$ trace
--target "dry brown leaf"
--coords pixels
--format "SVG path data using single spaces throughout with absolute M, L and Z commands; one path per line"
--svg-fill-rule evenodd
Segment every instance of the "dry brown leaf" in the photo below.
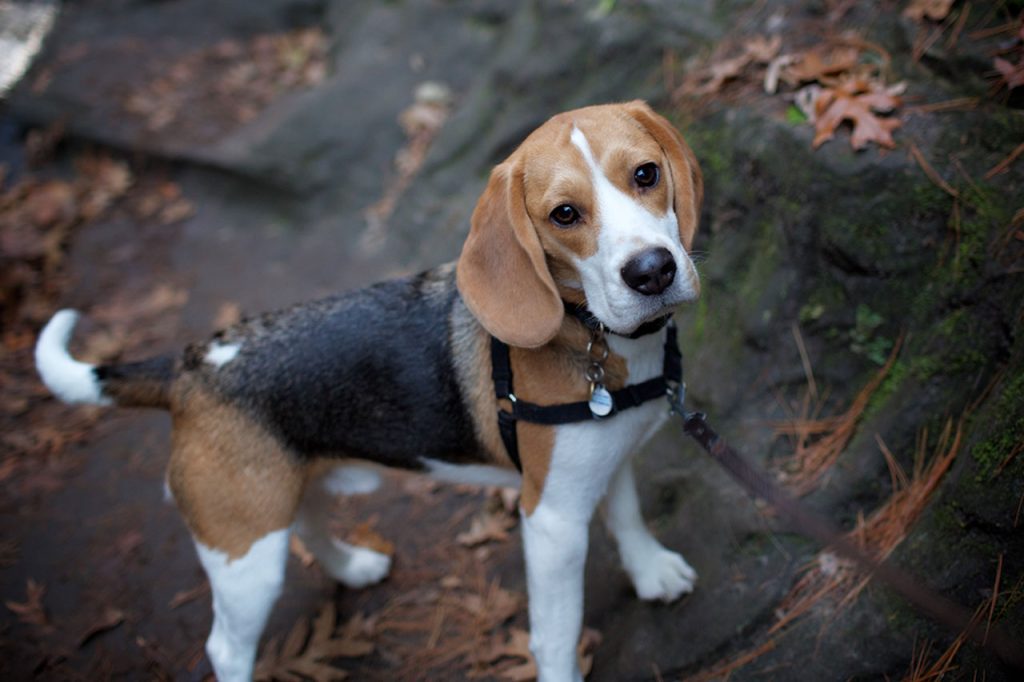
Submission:
M 370 638 L 372 634 L 372 622 L 359 613 L 339 628 L 335 627 L 336 609 L 333 603 L 328 603 L 314 620 L 311 627 L 305 619 L 300 619 L 279 646 L 276 638 L 268 642 L 263 655 L 257 663 L 254 673 L 254 680 L 297 680 L 305 677 L 317 680 L 344 680 L 349 673 L 330 664 L 331 660 L 342 657 L 353 658 L 367 655 L 374 650 L 374 644 Z
M 496 640 L 480 654 L 478 661 L 491 667 L 485 672 L 496 675 L 500 679 L 515 682 L 527 682 L 538 678 L 537 667 L 529 648 L 530 637 L 528 632 L 519 628 L 512 628 L 506 638 Z M 591 672 L 594 651 L 603 639 L 599 631 L 584 627 L 577 649 L 577 658 L 580 669 L 585 678 Z M 514 665 L 502 667 L 501 660 L 507 658 L 520 660 Z
M 793 61 L 780 69 L 780 78 L 787 83 L 794 86 L 806 82 L 818 81 L 825 77 L 835 76 L 853 69 L 858 64 L 859 52 L 856 48 L 842 46 L 829 49 L 821 48 L 812 49 L 800 55 L 795 55 Z
M 782 42 L 780 35 L 775 35 L 770 38 L 763 36 L 755 36 L 749 39 L 744 46 L 747 53 L 755 63 L 766 64 L 772 61 L 778 53 Z
M 163 225 L 170 225 L 184 220 L 191 217 L 195 214 L 195 207 L 191 202 L 184 198 L 180 198 L 164 206 L 159 215 L 159 222 Z
M 289 550 L 291 554 L 297 558 L 304 568 L 308 568 L 316 562 L 315 556 L 308 549 L 305 544 L 297 534 L 294 533 L 289 536 Z
M 125 621 L 125 613 L 119 609 L 112 607 L 108 607 L 99 617 L 96 621 L 87 628 L 78 639 L 76 647 L 80 648 L 101 633 L 111 630 L 115 628 Z
M 934 21 L 942 21 L 947 17 L 955 0 L 911 0 L 909 4 L 903 11 L 902 15 L 915 21 L 921 21 L 926 17 Z
M 472 520 L 469 530 L 456 536 L 456 542 L 465 547 L 474 547 L 492 541 L 502 542 L 508 539 L 508 531 L 515 526 L 515 519 L 502 511 L 495 513 L 486 511 L 475 516 Z
M 736 79 L 753 59 L 748 53 L 744 53 L 732 58 L 716 62 L 709 67 L 703 76 L 703 83 L 692 89 L 692 93 L 700 95 L 717 93 L 728 81 Z
M 850 78 L 843 81 L 834 88 L 824 88 L 815 105 L 816 115 L 813 147 L 816 148 L 833 137 L 836 129 L 845 121 L 852 121 L 854 128 L 851 137 L 851 146 L 858 151 L 871 142 L 887 148 L 896 147 L 891 132 L 902 124 L 896 118 L 880 118 L 875 114 L 893 111 L 902 101 L 891 90 L 866 79 Z
M 994 66 L 999 71 L 1002 84 L 1011 90 L 1024 85 L 1024 58 L 1017 65 L 1013 64 L 1007 60 L 998 57 L 994 59 Z
M 45 585 L 36 582 L 30 578 L 26 581 L 26 599 L 23 603 L 10 600 L 4 602 L 6 607 L 17 615 L 19 621 L 28 624 L 46 628 L 50 625 L 42 600 L 46 590 Z
M 577 650 L 578 663 L 583 676 L 586 677 L 590 672 L 592 668 L 594 654 L 596 649 L 600 644 L 603 638 L 600 632 L 592 628 L 584 627 Z
M 767 64 L 775 58 L 781 46 L 781 36 L 776 35 L 771 37 L 755 36 L 748 38 L 742 47 L 742 52 L 734 57 L 714 60 L 708 67 L 689 75 L 679 89 L 678 93 L 697 95 L 707 95 L 716 93 L 721 90 L 726 83 L 740 77 L 748 65 L 755 64 Z
M 373 520 L 368 520 L 356 526 L 346 537 L 346 541 L 354 545 L 368 548 L 389 556 L 393 556 L 395 549 L 394 544 L 381 536 L 373 527 Z
M 209 582 L 204 580 L 202 583 L 192 588 L 178 591 L 169 601 L 168 606 L 171 609 L 175 609 L 181 606 L 204 596 L 210 593 L 210 586 Z

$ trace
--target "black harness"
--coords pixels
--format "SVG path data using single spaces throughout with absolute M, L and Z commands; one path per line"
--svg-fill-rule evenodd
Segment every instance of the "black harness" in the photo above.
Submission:
M 514 393 L 509 346 L 492 335 L 491 342 L 492 376 L 496 398 L 510 400 L 512 410 L 508 411 L 499 407 L 497 415 L 500 434 L 510 458 L 521 473 L 522 469 L 518 446 L 516 423 L 520 421 L 544 425 L 555 425 L 611 418 L 620 411 L 641 405 L 646 402 L 671 395 L 680 385 L 682 380 L 682 356 L 678 347 L 676 329 L 670 314 L 640 326 L 633 334 L 623 335 L 634 339 L 658 331 L 667 325 L 662 375 L 637 384 L 632 384 L 611 392 L 612 408 L 608 415 L 600 418 L 594 414 L 588 401 L 548 405 L 541 405 L 518 399 Z M 578 319 L 593 332 L 603 331 L 602 325 L 588 310 L 566 303 L 566 311 Z

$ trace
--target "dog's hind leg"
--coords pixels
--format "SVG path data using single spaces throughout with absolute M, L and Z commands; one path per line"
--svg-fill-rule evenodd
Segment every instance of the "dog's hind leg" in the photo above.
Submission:
M 213 600 L 214 622 L 205 647 L 218 680 L 222 682 L 251 681 L 259 640 L 270 612 L 282 589 L 289 546 L 288 528 L 272 532 L 255 542 L 244 556 L 232 559 L 224 552 L 209 548 L 197 539 L 196 544 L 200 560 L 209 578 Z
M 343 465 L 331 468 L 322 466 L 311 471 L 296 518 L 294 529 L 328 574 L 348 587 L 359 588 L 381 581 L 388 574 L 391 564 L 390 557 L 374 550 L 349 544 L 332 537 L 329 526 L 331 506 L 337 494 L 352 494 L 372 492 L 379 484 L 379 476 L 370 469 Z
M 197 387 L 189 387 L 192 393 L 185 408 L 174 412 L 173 448 L 168 468 L 168 486 L 193 536 L 201 562 L 210 580 L 214 614 L 213 625 L 205 648 L 220 682 L 251 680 L 259 641 L 271 610 L 282 589 L 288 552 L 290 530 L 302 492 L 306 467 L 282 449 L 278 442 L 247 416 Z

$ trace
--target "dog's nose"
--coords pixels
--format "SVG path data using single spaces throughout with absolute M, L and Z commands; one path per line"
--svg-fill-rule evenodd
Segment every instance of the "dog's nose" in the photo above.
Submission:
M 669 287 L 673 281 L 677 270 L 676 264 L 670 252 L 665 247 L 658 247 L 643 251 L 629 260 L 621 270 L 622 278 L 629 287 L 645 295 L 654 295 L 659 294 Z

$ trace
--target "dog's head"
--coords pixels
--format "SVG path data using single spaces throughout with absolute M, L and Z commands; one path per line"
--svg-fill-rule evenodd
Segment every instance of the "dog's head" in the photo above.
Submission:
M 612 331 L 629 334 L 642 323 L 665 314 L 671 308 L 699 296 L 699 278 L 688 254 L 697 226 L 703 190 L 702 177 L 694 155 L 675 128 L 641 101 L 589 107 L 559 114 L 534 131 L 508 159 L 495 168 L 473 214 L 471 228 L 457 266 L 458 288 L 471 311 L 490 333 L 512 346 L 533 347 L 547 343 L 558 331 L 565 313 L 562 299 L 585 304 Z

